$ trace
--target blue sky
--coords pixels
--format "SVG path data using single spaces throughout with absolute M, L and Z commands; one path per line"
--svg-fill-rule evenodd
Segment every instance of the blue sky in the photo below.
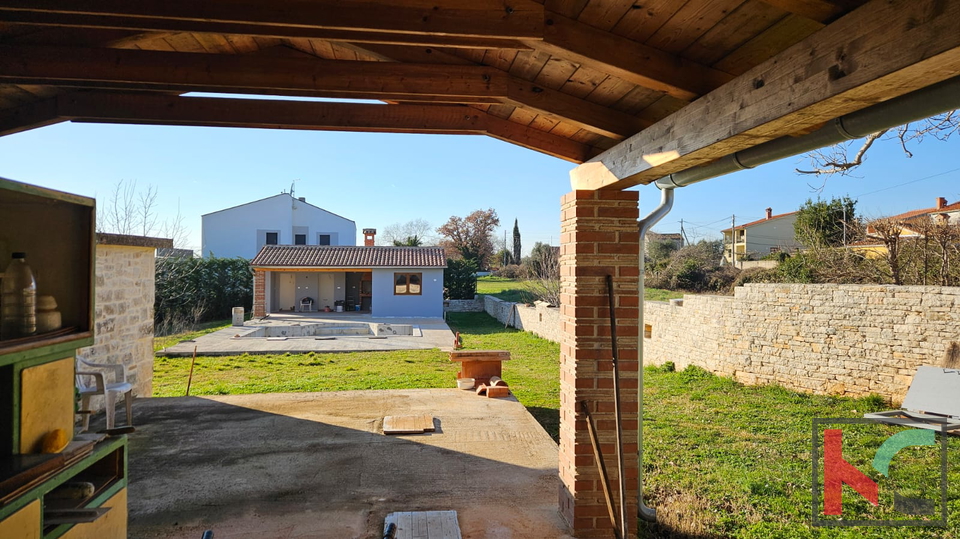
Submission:
M 105 200 L 119 180 L 136 181 L 140 187 L 155 185 L 158 191 L 158 213 L 162 220 L 176 215 L 178 204 L 190 234 L 187 247 L 200 248 L 200 215 L 286 191 L 296 179 L 296 196 L 304 196 L 311 203 L 354 220 L 359 228 L 379 228 L 421 217 L 437 228 L 452 215 L 464 216 L 476 209 L 496 208 L 509 239 L 514 218 L 518 218 L 525 253 L 538 241 L 559 244 L 559 198 L 570 190 L 569 174 L 572 164 L 487 137 L 471 136 L 376 134 L 217 128 L 107 125 L 64 123 L 0 138 L 0 176 Z M 915 157 L 908 159 L 892 141 L 876 143 L 856 177 L 835 177 L 828 180 L 821 197 L 849 195 L 859 200 L 858 212 L 874 218 L 932 205 L 938 195 L 952 202 L 960 199 L 960 142 L 956 137 L 946 143 L 930 139 L 913 148 Z M 763 218 L 765 207 L 772 207 L 775 214 L 794 210 L 808 198 L 818 197 L 809 184 L 820 186 L 820 178 L 796 175 L 794 167 L 807 164 L 802 158 L 793 158 L 678 189 L 674 210 L 654 229 L 661 232 L 679 232 L 681 218 L 690 240 L 719 237 L 735 214 L 739 223 Z M 641 187 L 641 215 L 650 211 L 660 199 L 656 187 Z

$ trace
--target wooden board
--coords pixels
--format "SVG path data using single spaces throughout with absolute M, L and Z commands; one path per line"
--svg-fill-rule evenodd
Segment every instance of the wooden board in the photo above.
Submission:
M 47 433 L 58 428 L 62 429 L 72 437 L 74 413 L 74 358 L 67 358 L 22 370 L 21 374 L 20 433 L 20 453 L 31 453 L 38 452 L 40 442 Z
M 41 511 L 40 500 L 35 500 L 0 523 L 0 537 L 7 539 L 38 539 L 41 537 L 40 520 Z
M 111 510 L 94 522 L 76 525 L 68 530 L 61 539 L 108 538 L 116 538 L 127 537 L 127 518 L 128 514 L 127 505 L 127 489 L 124 488 L 100 506 Z
M 427 432 L 433 432 L 435 429 L 432 415 L 418 415 L 416 416 L 385 416 L 383 423 L 383 434 L 417 434 Z
M 462 539 L 456 511 L 427 511 L 425 512 L 398 512 L 388 514 L 385 519 L 384 528 L 385 533 L 390 524 L 397 524 L 395 539 Z

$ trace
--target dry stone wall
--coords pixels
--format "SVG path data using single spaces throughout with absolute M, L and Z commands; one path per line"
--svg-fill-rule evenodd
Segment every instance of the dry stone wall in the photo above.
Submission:
M 530 332 L 542 338 L 555 342 L 560 342 L 561 329 L 559 308 L 551 307 L 546 302 L 536 302 L 533 306 L 529 305 L 504 301 L 498 298 L 489 295 L 483 297 L 484 311 L 506 325 Z
M 659 302 L 646 302 L 644 323 L 649 336 L 644 338 L 644 363 L 658 365 L 670 360 L 680 369 L 692 364 L 748 384 L 774 384 L 811 393 L 859 396 L 876 393 L 900 403 L 918 366 L 925 364 L 938 365 L 950 341 L 960 341 L 960 288 L 880 285 L 808 285 L 750 284 L 736 289 L 734 297 L 706 296 L 686 296 L 680 306 Z

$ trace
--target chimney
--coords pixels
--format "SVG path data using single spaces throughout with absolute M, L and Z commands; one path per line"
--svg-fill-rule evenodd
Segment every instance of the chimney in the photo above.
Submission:
M 937 197 L 936 200 L 936 209 L 941 209 L 947 205 L 947 200 L 943 197 Z
M 298 200 L 302 202 L 306 202 L 306 201 L 305 197 L 298 197 Z
M 765 211 L 766 211 L 766 219 L 771 219 L 772 215 L 772 208 L 767 207 Z
M 377 232 L 375 228 L 363 228 L 364 242 L 364 246 L 375 246 L 375 236 Z

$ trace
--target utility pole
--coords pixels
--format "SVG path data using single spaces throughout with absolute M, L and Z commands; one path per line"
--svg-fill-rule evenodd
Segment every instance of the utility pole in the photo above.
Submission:
M 680 221 L 680 230 L 681 236 L 683 239 L 683 245 L 680 247 L 685 246 L 690 244 L 690 243 L 685 232 L 683 220 L 682 218 Z
M 735 215 L 736 214 L 732 215 L 731 228 L 731 261 L 733 266 L 736 267 L 736 258 L 735 254 L 736 238 L 736 234 Z
M 843 213 L 843 245 L 845 249 L 847 246 L 847 225 L 846 204 L 841 201 Z

